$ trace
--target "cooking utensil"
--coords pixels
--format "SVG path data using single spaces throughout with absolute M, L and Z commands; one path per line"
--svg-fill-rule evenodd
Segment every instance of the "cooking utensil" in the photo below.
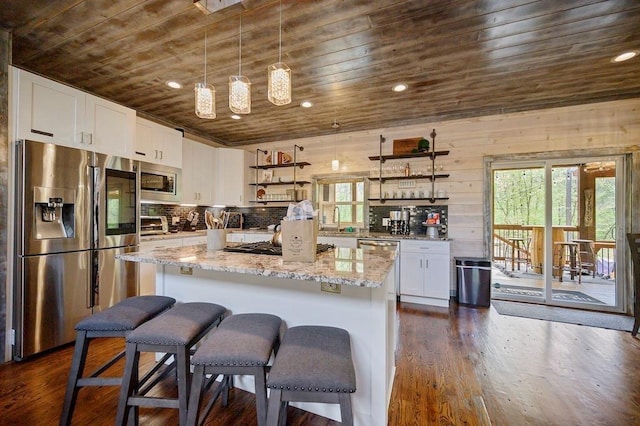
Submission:
M 280 228 L 280 225 L 277 225 L 274 229 L 275 229 L 275 231 L 272 237 L 271 242 L 274 246 L 281 246 L 282 244 L 282 236 Z
M 207 229 L 215 229 L 213 220 L 215 219 L 212 213 L 208 210 L 206 210 L 205 213 L 205 222 Z

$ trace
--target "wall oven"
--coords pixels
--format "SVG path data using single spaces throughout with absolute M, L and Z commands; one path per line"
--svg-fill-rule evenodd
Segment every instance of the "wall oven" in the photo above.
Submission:
M 181 170 L 176 168 L 148 163 L 141 163 L 140 183 L 141 197 L 141 202 L 150 202 L 179 203 L 181 196 Z

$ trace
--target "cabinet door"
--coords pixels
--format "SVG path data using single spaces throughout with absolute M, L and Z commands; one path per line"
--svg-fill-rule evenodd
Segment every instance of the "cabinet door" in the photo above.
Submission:
M 187 139 L 183 139 L 182 152 L 184 167 L 182 171 L 182 189 L 181 202 L 187 204 L 197 204 L 197 199 L 198 197 L 195 180 L 195 174 L 194 172 L 196 168 L 194 164 L 195 152 L 194 154 L 196 142 Z
M 142 161 L 155 163 L 155 156 L 153 140 L 153 129 L 156 124 L 138 117 L 136 120 L 136 125 L 133 158 Z
M 214 200 L 214 194 L 216 159 L 216 153 L 215 148 L 184 138 L 182 150 L 183 156 L 182 161 L 184 165 L 182 173 L 182 203 L 202 205 L 212 205 Z
M 78 147 L 81 140 L 85 117 L 85 93 L 72 88 L 24 71 L 16 70 L 18 80 L 17 139 L 26 139 L 57 144 L 72 147 Z
M 135 135 L 136 124 L 135 119 L 135 111 L 125 107 L 92 95 L 87 95 L 86 100 L 85 133 L 82 139 L 89 149 L 101 153 L 130 158 L 133 150 L 132 148 Z
M 154 138 L 157 142 L 157 150 L 160 152 L 156 153 L 160 164 L 178 168 L 182 168 L 182 133 L 179 131 L 165 126 L 157 125 L 154 130 Z
M 401 261 L 400 284 L 400 293 L 405 295 L 424 296 L 424 276 L 425 272 L 424 268 L 425 258 L 424 254 L 417 252 L 401 252 Z
M 215 171 L 217 155 L 216 149 L 200 143 L 194 143 L 193 155 L 191 164 L 183 159 L 183 163 L 187 166 L 182 169 L 192 168 L 193 175 L 194 188 L 197 194 L 197 204 L 202 205 L 210 205 L 214 204 L 214 199 L 216 175 Z
M 425 269 L 424 296 L 441 299 L 449 299 L 450 295 L 450 258 L 448 255 L 436 254 L 425 256 Z
M 214 198 L 215 204 L 236 206 L 244 204 L 245 178 L 245 151 L 239 149 L 217 148 L 217 172 Z

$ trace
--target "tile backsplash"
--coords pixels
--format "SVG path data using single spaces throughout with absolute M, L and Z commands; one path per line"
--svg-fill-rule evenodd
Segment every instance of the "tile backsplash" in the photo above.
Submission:
M 441 222 L 444 226 L 439 229 L 441 237 L 447 237 L 448 206 L 444 205 L 424 206 L 403 206 L 386 205 L 382 206 L 369 206 L 369 231 L 374 232 L 389 232 L 389 229 L 382 226 L 382 219 L 389 217 L 389 212 L 393 210 L 410 209 L 410 233 L 414 235 L 425 234 L 427 229 L 421 225 L 427 218 L 429 213 L 439 213 Z M 266 230 L 269 224 L 278 224 L 287 213 L 287 207 L 231 207 L 229 211 L 241 213 L 243 218 L 243 229 L 257 228 Z M 214 210 L 210 207 L 201 207 L 154 204 L 141 204 L 141 215 L 165 215 L 171 225 L 171 218 L 177 216 L 181 218 L 181 226 L 186 220 L 188 213 L 193 210 L 200 214 L 200 219 L 197 225 L 198 230 L 207 229 L 204 220 L 205 209 Z M 229 222 L 229 228 L 239 228 L 239 216 L 234 215 Z
M 443 226 L 439 229 L 440 236 L 446 238 L 447 236 L 448 214 L 448 206 L 444 205 L 422 206 L 412 206 L 385 205 L 381 206 L 370 206 L 369 211 L 369 230 L 372 232 L 389 232 L 388 228 L 383 227 L 381 219 L 389 217 L 389 212 L 395 210 L 410 209 L 410 234 L 415 235 L 426 234 L 426 228 L 421 224 L 426 221 L 429 213 L 438 213 L 440 216 L 440 221 Z
M 242 213 L 243 219 L 243 229 L 255 228 L 266 229 L 269 224 L 279 224 L 282 219 L 287 214 L 287 207 L 248 207 L 246 208 L 229 208 L 228 210 L 233 212 Z M 186 220 L 188 213 L 193 210 L 200 214 L 200 219 L 197 225 L 197 230 L 202 230 L 207 229 L 204 220 L 204 215 L 206 210 L 214 210 L 210 207 L 196 206 L 186 206 L 155 204 L 147 204 L 143 203 L 141 206 L 141 215 L 146 216 L 166 216 L 171 225 L 171 218 L 176 216 L 181 218 L 180 230 Z M 230 218 L 229 228 L 239 228 L 239 216 L 235 215 Z

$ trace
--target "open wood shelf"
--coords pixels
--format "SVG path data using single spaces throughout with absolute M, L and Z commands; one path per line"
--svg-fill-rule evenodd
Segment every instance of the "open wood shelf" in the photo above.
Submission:
M 447 174 L 437 174 L 435 175 L 423 175 L 401 176 L 397 176 L 381 177 L 383 178 L 377 177 L 369 177 L 369 180 L 376 181 L 380 180 L 384 182 L 388 180 L 401 180 L 424 179 L 430 179 L 428 180 L 443 178 L 447 178 L 451 175 Z
M 435 197 L 431 198 L 368 198 L 369 201 L 381 201 L 379 202 L 384 203 L 387 201 L 428 201 L 432 203 L 436 201 L 443 200 L 447 200 L 450 198 L 448 197 Z
M 310 184 L 312 182 L 306 181 L 298 181 L 294 182 L 293 181 L 289 182 L 272 182 L 252 183 L 248 184 L 251 186 L 263 186 L 261 187 L 273 186 L 292 185 L 294 184 L 302 186 L 306 184 Z
M 307 166 L 311 164 L 307 162 L 296 162 L 298 163 L 276 164 L 269 164 L 253 166 L 249 166 L 249 168 L 254 169 L 265 169 L 286 168 L 295 167 L 297 166 L 301 168 L 301 169 L 305 166 Z
M 449 154 L 449 150 L 445 151 L 433 151 L 422 153 L 417 153 L 401 154 L 393 155 L 371 156 L 367 158 L 373 161 L 380 161 L 384 162 L 386 160 L 400 159 L 419 158 L 427 158 L 432 159 L 438 156 L 445 156 Z

